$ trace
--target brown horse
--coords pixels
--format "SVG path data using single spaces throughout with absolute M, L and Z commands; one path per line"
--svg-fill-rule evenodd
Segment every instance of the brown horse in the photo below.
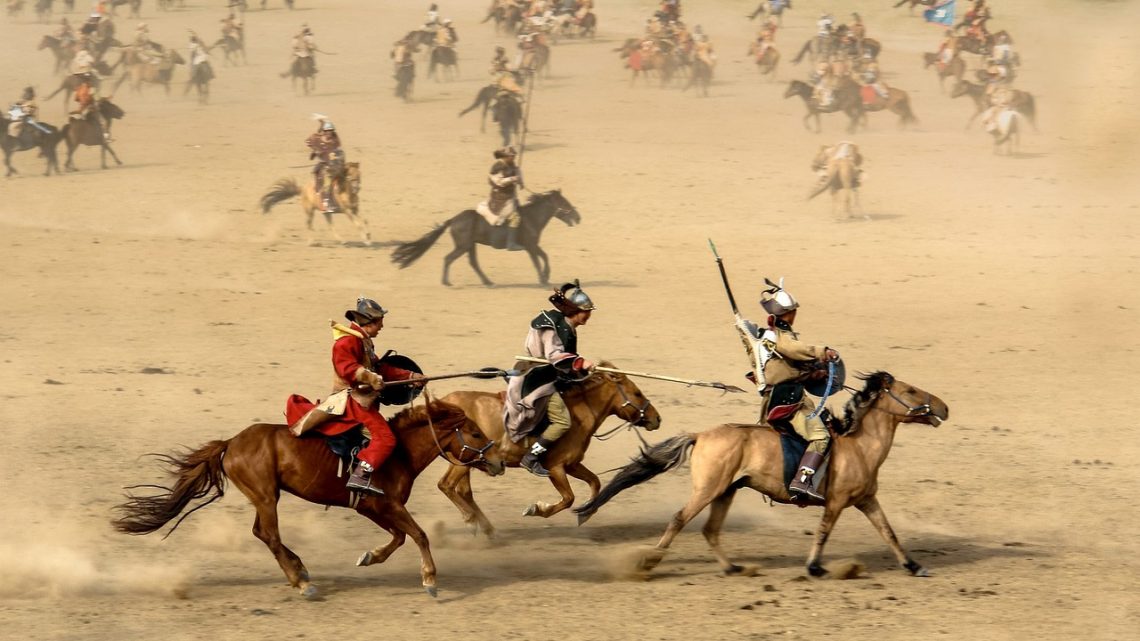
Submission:
M 887 110 L 900 116 L 898 127 L 902 128 L 909 124 L 917 123 L 917 119 L 912 110 L 908 93 L 902 90 L 887 86 L 887 96 L 883 98 L 873 87 L 865 86 L 861 90 L 863 99 L 864 125 L 866 124 L 866 113 Z M 866 100 L 869 95 L 870 101 Z
M 101 168 L 107 169 L 106 157 L 108 152 L 118 166 L 123 164 L 110 145 L 110 133 L 114 120 L 124 118 L 125 112 L 107 97 L 98 99 L 95 108 L 102 118 L 97 118 L 94 110 L 83 119 L 72 119 L 62 128 L 61 135 L 67 146 L 67 157 L 63 168 L 68 171 L 77 171 L 72 157 L 79 146 L 99 146 L 101 150 Z M 105 131 L 103 123 L 107 123 Z
M 550 482 L 562 497 L 558 503 L 535 502 L 526 510 L 525 515 L 548 518 L 570 507 L 575 499 L 567 474 L 585 482 L 590 486 L 591 498 L 596 496 L 601 486 L 597 476 L 583 465 L 582 461 L 593 437 L 607 417 L 616 416 L 635 426 L 651 431 L 660 428 L 661 416 L 636 385 L 625 376 L 607 373 L 599 373 L 562 393 L 572 417 L 570 430 L 560 438 L 543 458 L 543 464 L 550 473 Z M 460 407 L 477 423 L 484 434 L 500 443 L 499 453 L 505 465 L 516 468 L 532 439 L 517 445 L 504 438 L 503 413 L 504 398 L 498 393 L 459 391 L 446 396 L 442 400 Z M 473 499 L 469 468 L 453 465 L 439 481 L 438 487 L 459 509 L 465 522 L 477 533 L 480 529 L 490 537 L 495 529 Z M 602 366 L 613 367 L 610 363 L 602 362 Z
M 687 504 L 676 514 L 655 548 L 640 559 L 640 567 L 646 571 L 658 565 L 676 535 L 709 504 L 713 505 L 703 533 L 725 574 L 739 574 L 745 569 L 732 563 L 720 548 L 719 535 L 736 491 L 747 486 L 768 496 L 773 502 L 794 503 L 786 488 L 781 437 L 775 430 L 753 424 L 723 424 L 698 434 L 683 434 L 646 449 L 616 475 L 596 499 L 577 509 L 581 524 L 619 492 L 681 465 L 691 450 L 692 493 Z M 868 517 L 895 554 L 899 563 L 914 576 L 929 576 L 926 570 L 908 556 L 899 543 L 877 499 L 878 469 L 887 459 L 899 423 L 922 423 L 937 427 L 950 413 L 943 400 L 901 381 L 883 371 L 864 376 L 865 386 L 848 401 L 844 418 L 836 424 L 825 478 L 821 482 L 826 501 L 806 568 L 816 578 L 827 573 L 821 564 L 822 550 L 841 511 L 853 505 Z
M 816 133 L 821 132 L 820 114 L 842 112 L 849 117 L 848 133 L 853 133 L 862 120 L 864 110 L 859 85 L 849 78 L 844 78 L 834 90 L 834 95 L 830 104 L 824 108 L 820 106 L 813 95 L 814 91 L 812 86 L 800 80 L 792 80 L 783 97 L 798 96 L 802 98 L 807 109 L 807 113 L 803 120 L 804 127 L 809 129 L 808 120 L 814 117 L 816 126 Z
M 769 75 L 771 80 L 776 80 L 776 71 L 780 58 L 779 51 L 774 47 L 768 47 L 762 55 L 758 54 L 759 48 L 759 43 L 753 43 L 749 50 L 748 55 L 755 60 L 759 71 L 763 75 Z
M 963 59 L 959 55 L 955 54 L 949 63 L 942 64 L 937 53 L 923 52 L 924 68 L 935 66 L 937 72 L 940 85 L 940 89 L 944 92 L 944 82 L 946 78 L 951 77 L 958 81 L 962 80 L 966 70 L 966 65 Z
M 672 79 L 679 69 L 678 62 L 674 56 L 662 51 L 657 46 L 648 52 L 641 47 L 642 39 L 636 38 L 629 38 L 619 47 L 612 50 L 620 53 L 620 57 L 626 61 L 625 65 L 633 72 L 631 76 L 630 85 L 634 84 L 639 76 L 647 79 L 651 71 L 659 71 L 662 87 L 666 86 Z
M 359 193 L 361 185 L 361 174 L 359 162 L 339 163 L 333 162 L 327 170 L 328 178 L 333 181 L 332 193 L 334 202 L 342 213 L 346 214 L 360 232 L 364 245 L 372 242 L 367 222 L 359 213 Z M 281 179 L 260 200 L 262 213 L 268 213 L 274 205 L 299 195 L 302 208 L 305 213 L 310 245 L 315 244 L 312 225 L 315 214 L 321 207 L 322 196 L 316 192 L 315 185 L 308 181 L 303 188 L 293 179 Z M 344 242 L 332 223 L 332 214 L 322 212 L 331 231 L 338 242 Z
M 55 57 L 55 61 L 53 73 L 58 73 L 66 69 L 74 56 L 74 52 L 72 48 L 63 45 L 61 40 L 51 35 L 44 35 L 37 47 L 37 50 L 50 49 Z
M 436 571 L 427 536 L 405 507 L 416 477 L 438 456 L 458 465 L 475 467 L 493 475 L 502 474 L 502 463 L 491 449 L 492 444 L 458 407 L 437 401 L 425 407 L 408 408 L 395 416 L 390 423 L 400 443 L 377 473 L 384 495 L 351 493 L 338 475 L 341 462 L 321 437 L 295 437 L 286 425 L 253 424 L 229 440 L 214 440 L 191 452 L 161 457 L 177 480 L 172 488 L 153 496 L 132 496 L 117 508 L 123 515 L 112 523 L 119 532 L 137 535 L 155 532 L 185 511 L 167 535 L 189 514 L 223 496 L 227 479 L 237 486 L 256 508 L 253 532 L 272 552 L 291 585 L 309 599 L 318 594 L 301 559 L 280 540 L 277 505 L 282 489 L 304 500 L 327 506 L 350 507 L 390 533 L 393 538 L 387 545 L 364 552 L 357 562 L 358 567 L 384 562 L 410 536 L 420 549 L 422 585 L 430 596 L 436 596 Z M 191 501 L 209 498 L 188 511 Z
M 966 125 L 967 130 L 976 118 L 992 106 L 992 96 L 986 93 L 986 86 L 965 80 L 959 80 L 952 90 L 950 96 L 955 98 L 967 95 L 974 101 L 976 110 L 969 119 Z M 1027 119 L 1037 132 L 1035 100 L 1031 93 L 1014 89 L 1006 89 L 1009 93 L 1009 106 Z

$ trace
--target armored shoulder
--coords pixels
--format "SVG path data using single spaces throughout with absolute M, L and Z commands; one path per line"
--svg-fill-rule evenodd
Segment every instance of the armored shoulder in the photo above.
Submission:
M 564 322 L 563 316 L 560 312 L 553 310 L 543 311 L 530 322 L 533 329 L 548 329 L 557 330 L 559 324 Z

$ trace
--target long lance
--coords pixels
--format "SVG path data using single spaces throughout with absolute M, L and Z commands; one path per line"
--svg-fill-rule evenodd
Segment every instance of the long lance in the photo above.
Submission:
M 728 299 L 734 316 L 735 325 L 749 360 L 749 366 L 756 381 L 762 381 L 761 373 L 758 369 L 758 362 L 756 350 L 755 339 L 746 332 L 743 326 L 743 320 L 741 316 L 730 285 L 722 259 L 719 255 L 713 242 L 710 237 L 708 242 L 717 264 Z
M 678 383 L 691 386 L 715 388 L 727 392 L 741 393 L 746 391 L 738 387 L 715 381 L 708 381 L 694 380 L 662 375 L 600 366 L 593 368 L 597 371 Z M 515 356 L 516 360 L 526 362 L 545 364 L 549 364 L 549 360 L 528 356 Z
M 491 367 L 487 367 L 477 370 L 429 376 L 413 379 L 408 379 L 384 382 L 384 387 L 388 387 L 413 384 L 421 384 L 431 381 L 467 377 L 482 379 L 488 379 L 508 376 L 508 371 L 502 369 Z
M 532 61 L 532 66 L 527 68 L 528 82 L 526 102 L 523 115 L 522 132 L 519 141 L 519 151 L 516 163 L 521 174 L 522 163 L 525 150 L 525 143 L 527 134 L 529 130 L 529 117 L 531 106 L 533 102 L 532 97 L 537 75 L 534 69 Z

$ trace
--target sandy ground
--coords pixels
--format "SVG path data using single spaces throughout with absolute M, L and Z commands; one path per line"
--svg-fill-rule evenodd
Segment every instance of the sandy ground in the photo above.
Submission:
M 418 556 L 409 544 L 382 567 L 354 568 L 357 555 L 388 537 L 348 510 L 327 511 L 286 496 L 281 505 L 284 540 L 304 558 L 326 600 L 306 603 L 289 587 L 265 547 L 248 533 L 254 512 L 238 492 L 189 519 L 169 540 L 115 535 L 107 523 L 124 485 L 160 480 L 141 454 L 232 436 L 251 421 L 279 419 L 287 394 L 323 395 L 328 377 L 326 320 L 364 292 L 393 310 L 379 344 L 414 356 L 431 371 L 509 364 L 545 295 L 524 255 L 482 250 L 483 266 L 500 287 L 483 289 L 464 262 L 455 265 L 451 290 L 438 285 L 447 239 L 404 272 L 389 263 L 391 241 L 414 238 L 482 197 L 496 137 L 456 114 L 483 84 L 493 44 L 512 44 L 479 23 L 484 2 L 445 3 L 460 32 L 461 80 L 438 84 L 419 76 L 411 105 L 392 98 L 387 47 L 420 20 L 426 3 L 299 0 L 300 9 L 248 13 L 249 66 L 218 69 L 210 105 L 148 89 L 115 96 L 128 113 L 115 132 L 124 167 L 102 171 L 91 147 L 78 152 L 79 173 L 44 179 L 32 153 L 16 156 L 21 177 L 3 182 L 0 201 L 0 444 L 0 636 L 13 639 L 552 638 L 724 639 L 1133 638 L 1140 622 L 1136 427 L 1130 412 L 1137 378 L 1137 103 L 1136 3 L 1007 0 L 996 5 L 994 25 L 1012 31 L 1025 63 L 1019 85 L 1039 97 L 1040 133 L 1027 133 L 1015 157 L 994 156 L 986 133 L 962 129 L 972 105 L 947 98 L 919 61 L 940 31 L 885 3 L 798 1 L 779 36 L 781 82 L 762 81 L 743 54 L 755 30 L 746 1 L 686 2 L 686 17 L 712 35 L 721 59 L 710 97 L 629 84 L 613 46 L 637 32 L 652 3 L 601 1 L 599 38 L 555 46 L 552 73 L 535 91 L 525 167 L 533 189 L 562 188 L 584 217 L 575 229 L 553 222 L 543 239 L 557 280 L 579 277 L 601 308 L 581 335 L 585 353 L 636 369 L 736 382 L 745 365 L 705 238 L 715 238 L 744 306 L 756 318 L 761 278 L 783 276 L 803 304 L 798 325 L 808 339 L 838 347 L 851 370 L 885 369 L 949 402 L 952 419 L 939 430 L 904 426 L 881 476 L 879 495 L 906 548 L 935 574 L 926 580 L 907 577 L 867 522 L 854 511 L 840 520 L 825 557 L 867 566 L 857 581 L 807 581 L 803 569 L 818 511 L 766 506 L 757 494 L 738 497 L 724 541 L 734 559 L 761 568 L 754 578 L 721 578 L 695 522 L 648 582 L 620 578 L 631 548 L 654 542 L 689 492 L 686 472 L 671 474 L 626 493 L 581 529 L 568 512 L 543 522 L 520 516 L 525 505 L 555 496 L 546 482 L 514 470 L 503 479 L 475 478 L 477 497 L 502 534 L 495 544 L 471 537 L 435 484 L 444 464 L 425 471 L 409 505 L 432 537 L 442 593 L 434 602 L 419 589 Z M 883 45 L 887 82 L 911 92 L 921 125 L 903 132 L 881 112 L 855 138 L 868 160 L 863 205 L 871 220 L 835 221 L 826 198 L 804 202 L 815 148 L 843 137 L 840 119 L 826 116 L 822 135 L 801 128 L 802 103 L 781 98 L 787 81 L 809 71 L 788 63 L 823 7 L 842 17 L 857 8 Z M 303 177 L 310 112 L 329 114 L 364 173 L 363 205 L 378 246 L 308 245 L 295 202 L 262 217 L 256 199 L 278 177 Z M 645 380 L 640 385 L 666 418 L 652 440 L 755 416 L 753 400 Z M 9 100 L 29 83 L 45 94 L 56 82 L 31 15 L 0 22 L 0 92 Z M 289 35 L 308 22 L 325 50 L 317 93 L 299 98 L 277 74 L 287 65 Z M 164 14 L 144 6 L 154 40 L 183 47 L 187 27 L 214 38 L 221 1 Z M 593 447 L 585 462 L 598 472 L 621 464 L 638 446 L 629 433 Z M 432 389 L 496 389 L 496 383 L 448 383 Z M 58 98 L 42 108 L 47 123 L 64 119 Z

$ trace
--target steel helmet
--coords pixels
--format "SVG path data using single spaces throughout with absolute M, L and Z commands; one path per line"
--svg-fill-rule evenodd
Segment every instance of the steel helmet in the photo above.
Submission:
M 320 129 L 322 131 L 335 131 L 336 129 L 334 125 L 331 121 L 327 120 L 323 120 Z
M 573 313 L 579 311 L 592 311 L 597 309 L 589 296 L 580 286 L 579 280 L 577 278 L 572 282 L 563 284 L 549 299 L 559 310 L 565 313 Z
M 361 325 L 373 322 L 383 318 L 386 314 L 387 310 L 383 308 L 374 300 L 362 296 L 357 299 L 356 309 L 345 311 L 345 317 L 351 321 Z
M 784 289 L 783 284 L 784 279 L 781 277 L 778 284 L 771 281 L 766 278 L 765 282 L 769 287 L 761 293 L 760 302 L 761 306 L 770 314 L 776 316 L 781 316 L 798 308 L 799 306 L 798 301 L 788 292 Z

